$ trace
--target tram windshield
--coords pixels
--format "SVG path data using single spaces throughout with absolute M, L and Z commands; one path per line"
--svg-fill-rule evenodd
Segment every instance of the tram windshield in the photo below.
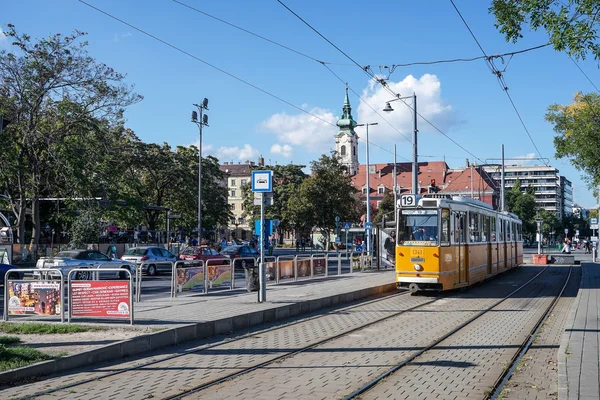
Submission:
M 399 219 L 398 234 L 398 239 L 397 243 L 400 245 L 439 246 L 438 223 L 438 210 L 403 210 Z

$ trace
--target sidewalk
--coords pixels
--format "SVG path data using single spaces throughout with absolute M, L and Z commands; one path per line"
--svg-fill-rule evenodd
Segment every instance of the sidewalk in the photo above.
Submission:
M 164 347 L 221 334 L 226 334 L 264 323 L 272 322 L 369 297 L 396 289 L 394 270 L 347 274 L 327 278 L 307 280 L 267 287 L 266 303 L 258 303 L 258 292 L 235 294 L 222 292 L 201 296 L 148 300 L 135 303 L 135 329 L 149 328 L 160 331 L 139 336 L 63 357 L 14 370 L 0 373 L 0 384 L 7 383 L 38 375 L 44 375 L 142 353 Z M 113 322 L 93 321 L 103 325 L 116 326 Z M 73 323 L 90 321 L 83 319 L 72 319 Z
M 599 367 L 600 351 L 599 313 L 600 299 L 598 292 L 600 288 L 600 265 L 593 263 L 582 263 L 582 272 L 580 288 L 568 318 L 562 338 L 558 355 L 559 369 L 559 399 L 600 399 L 600 371 Z

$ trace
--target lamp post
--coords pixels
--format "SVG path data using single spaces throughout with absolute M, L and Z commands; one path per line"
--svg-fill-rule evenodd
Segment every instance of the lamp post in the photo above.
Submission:
M 233 218 L 232 220 L 232 224 L 235 225 L 234 235 L 233 235 L 232 239 L 238 239 L 238 231 L 237 231 L 239 224 L 240 226 L 243 222 L 243 218 L 239 217 L 240 218 Z
M 370 177 L 369 150 L 369 126 L 378 125 L 376 121 L 375 123 L 357 124 L 356 126 L 366 126 L 366 181 L 367 191 L 366 195 L 367 207 L 366 222 L 371 222 L 370 215 Z M 366 236 L 367 236 L 366 245 L 366 250 L 368 254 L 370 254 L 371 248 L 370 240 L 371 236 L 371 230 L 368 230 Z
M 198 243 L 201 244 L 202 238 L 202 132 L 203 126 L 208 126 L 208 116 L 204 114 L 204 110 L 208 110 L 208 99 L 204 98 L 201 105 L 195 104 L 200 114 L 198 120 L 198 112 L 192 110 L 191 121 L 197 125 L 199 129 L 199 165 L 198 169 L 199 173 L 198 182 L 199 186 L 198 193 L 198 221 L 197 225 L 198 233 Z
M 397 94 L 397 98 L 391 100 L 387 102 L 385 108 L 382 110 L 385 112 L 389 112 L 394 111 L 390 104 L 392 102 L 412 98 L 413 100 L 413 115 L 414 119 L 413 140 L 413 152 L 412 175 L 412 191 L 414 195 L 419 195 L 418 190 L 418 164 L 417 141 L 417 135 L 418 131 L 417 126 L 417 97 L 414 93 L 413 96 L 401 97 Z

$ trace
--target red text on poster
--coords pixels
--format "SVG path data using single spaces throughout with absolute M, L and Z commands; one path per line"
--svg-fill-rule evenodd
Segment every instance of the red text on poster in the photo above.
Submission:
M 130 318 L 130 285 L 129 281 L 82 281 L 78 282 L 72 282 L 71 287 L 72 305 L 72 316 L 106 317 L 117 318 Z

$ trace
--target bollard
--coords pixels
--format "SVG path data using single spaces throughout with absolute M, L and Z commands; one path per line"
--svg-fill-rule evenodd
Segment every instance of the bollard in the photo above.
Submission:
M 593 262 L 595 263 L 596 261 L 596 249 L 595 245 L 592 249 Z

